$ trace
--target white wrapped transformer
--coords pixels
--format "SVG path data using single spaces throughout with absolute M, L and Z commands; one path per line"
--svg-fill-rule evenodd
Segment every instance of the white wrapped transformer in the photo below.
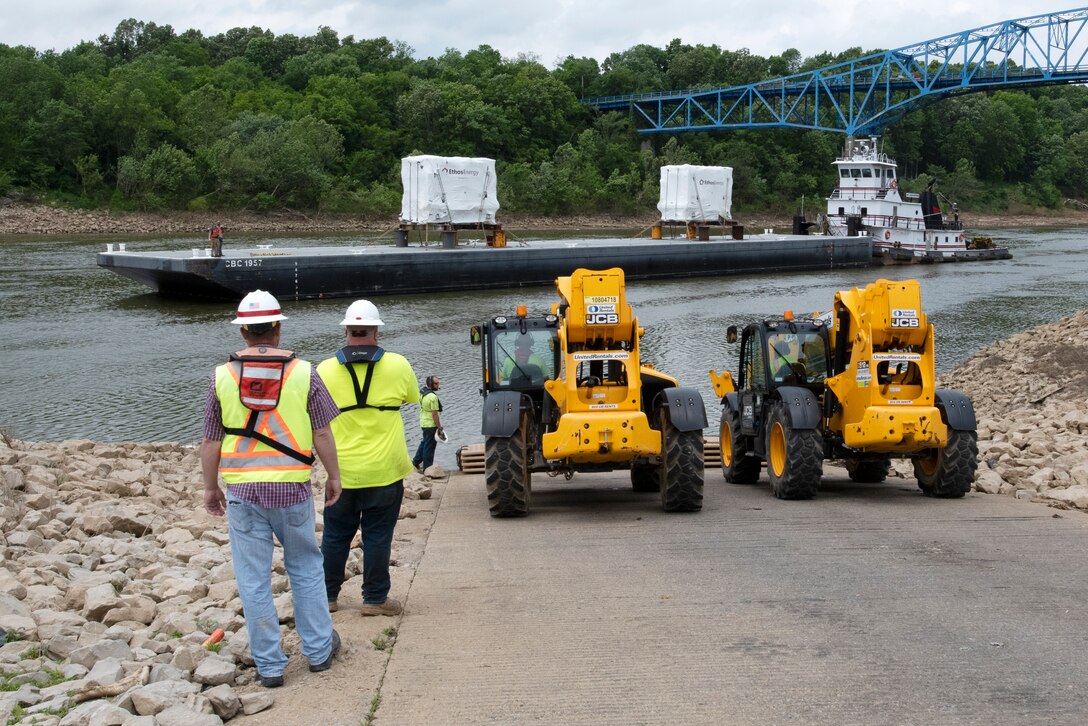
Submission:
M 661 168 L 659 208 L 662 221 L 687 222 L 717 222 L 719 217 L 731 219 L 731 200 L 733 180 L 731 167 L 683 165 L 666 165 Z
M 401 223 L 424 224 L 495 224 L 499 205 L 496 192 L 495 161 L 485 158 L 449 157 L 423 155 L 403 158 L 401 171 L 403 191 L 400 219 Z

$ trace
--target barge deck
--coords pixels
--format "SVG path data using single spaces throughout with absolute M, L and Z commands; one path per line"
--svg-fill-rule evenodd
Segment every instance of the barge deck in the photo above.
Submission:
M 325 247 L 277 247 L 265 244 L 251 249 L 226 249 L 223 257 L 198 256 L 197 251 L 110 251 L 97 254 L 97 265 L 144 284 L 165 296 L 235 301 L 254 289 L 264 289 L 282 300 L 375 296 L 548 285 L 579 267 L 592 269 L 623 268 L 629 280 L 680 278 L 866 267 L 872 265 L 872 244 L 869 236 L 784 235 L 767 233 L 739 240 L 677 241 L 630 239 L 537 240 L 526 246 L 494 247 L 461 244 L 456 247 L 372 245 Z

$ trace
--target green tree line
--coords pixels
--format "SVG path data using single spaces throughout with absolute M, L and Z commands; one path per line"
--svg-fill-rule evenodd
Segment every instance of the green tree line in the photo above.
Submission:
M 0 194 L 19 189 L 70 206 L 158 210 L 303 209 L 393 217 L 400 208 L 400 158 L 414 153 L 495 158 L 502 211 L 541 214 L 647 212 L 657 203 L 660 165 L 686 163 L 734 167 L 734 207 L 740 217 L 755 211 L 791 212 L 805 196 L 815 200 L 827 194 L 836 180 L 831 163 L 841 150 L 841 134 L 794 130 L 704 132 L 649 138 L 638 134 L 627 112 L 596 113 L 578 99 L 655 90 L 740 85 L 864 56 L 861 48 L 803 58 L 795 48 L 767 58 L 746 51 L 672 41 L 664 49 L 641 44 L 603 59 L 569 56 L 550 70 L 533 57 L 506 58 L 487 44 L 466 52 L 450 49 L 437 58 L 416 59 L 410 46 L 382 37 L 360 41 L 323 26 L 314 36 L 277 35 L 257 27 L 237 28 L 215 36 L 129 19 L 112 33 L 59 52 L 0 44 Z M 1060 206 L 1065 197 L 1084 198 L 1088 184 L 1088 90 L 1077 85 L 971 95 L 943 101 L 908 115 L 884 131 L 885 151 L 898 160 L 902 177 L 920 186 L 935 175 L 944 194 L 967 207 L 991 211 Z

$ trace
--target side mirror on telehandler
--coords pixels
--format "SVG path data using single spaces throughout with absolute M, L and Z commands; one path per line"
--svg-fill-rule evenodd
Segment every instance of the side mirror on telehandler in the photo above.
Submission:
M 736 342 L 738 338 L 738 330 L 736 325 L 732 325 L 727 328 L 726 334 L 726 338 L 727 342 L 731 344 Z
M 482 340 L 481 328 L 477 325 L 470 326 L 470 341 L 472 345 L 477 346 L 481 344 Z

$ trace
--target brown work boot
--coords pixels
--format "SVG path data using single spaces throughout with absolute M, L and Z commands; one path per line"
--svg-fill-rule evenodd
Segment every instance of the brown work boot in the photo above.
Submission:
M 377 615 L 391 616 L 400 615 L 403 611 L 403 606 L 401 602 L 392 597 L 388 597 L 382 604 L 371 604 L 363 603 L 360 613 L 364 616 L 379 616 Z

